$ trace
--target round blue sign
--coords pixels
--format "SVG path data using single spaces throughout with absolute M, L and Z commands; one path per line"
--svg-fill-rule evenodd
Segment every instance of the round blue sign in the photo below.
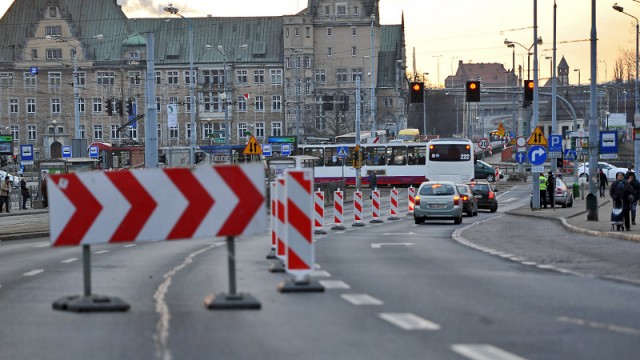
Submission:
M 527 154 L 528 159 L 531 164 L 536 165 L 540 165 L 544 163 L 546 161 L 547 157 L 547 153 L 546 149 L 542 146 L 537 145 L 533 145 L 529 150 Z

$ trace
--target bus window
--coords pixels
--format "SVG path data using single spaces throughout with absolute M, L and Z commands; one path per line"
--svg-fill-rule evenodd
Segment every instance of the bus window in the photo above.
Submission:
M 391 147 L 391 146 L 387 148 L 387 153 L 388 165 L 402 165 L 406 164 L 406 147 Z
M 369 160 L 372 163 L 369 165 L 386 165 L 386 149 L 383 147 L 375 147 L 373 148 L 368 148 L 370 149 L 369 154 L 369 159 L 367 164 L 369 164 Z
M 325 162 L 324 155 L 324 149 L 321 147 L 308 147 L 310 148 L 305 148 L 304 151 L 303 155 L 313 156 L 318 158 L 315 162 L 315 166 L 323 166 Z

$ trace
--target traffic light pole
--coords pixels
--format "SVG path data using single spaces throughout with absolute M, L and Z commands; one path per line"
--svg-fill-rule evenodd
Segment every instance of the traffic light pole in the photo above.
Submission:
M 360 77 L 356 77 L 356 120 L 355 124 L 356 130 L 355 128 L 356 136 L 356 148 L 359 148 L 361 139 L 360 138 L 361 107 L 361 98 L 360 94 L 361 90 L 361 86 Z M 361 191 L 361 167 L 357 166 L 355 169 L 356 175 L 356 187 L 357 191 Z M 347 159 L 343 159 L 343 166 L 345 161 Z

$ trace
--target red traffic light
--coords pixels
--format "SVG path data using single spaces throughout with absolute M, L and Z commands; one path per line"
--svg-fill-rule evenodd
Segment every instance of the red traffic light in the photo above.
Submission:
M 415 91 L 420 91 L 421 89 L 421 84 L 419 83 L 414 83 L 412 87 L 412 90 Z
M 477 84 L 474 82 L 470 82 L 469 85 L 469 89 L 472 90 L 476 90 L 477 88 Z
M 532 81 L 528 81 L 527 86 L 528 88 L 533 89 L 534 87 L 534 82 Z

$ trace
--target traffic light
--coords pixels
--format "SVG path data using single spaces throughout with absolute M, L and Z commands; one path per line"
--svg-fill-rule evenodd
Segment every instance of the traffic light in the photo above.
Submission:
M 133 104 L 133 100 L 132 98 L 128 98 L 126 105 L 126 111 L 128 115 L 135 115 L 134 110 Z
M 116 110 L 119 115 L 124 115 L 123 101 L 121 100 L 117 100 L 116 103 Z
M 424 83 L 422 82 L 411 82 L 410 85 L 410 103 L 423 103 L 424 101 Z
M 12 157 L 13 159 L 13 163 L 16 164 L 17 164 L 18 160 L 17 162 L 17 155 L 14 154 Z
M 166 154 L 164 153 L 158 155 L 158 163 L 161 164 L 166 164 Z
M 473 81 L 467 81 L 466 84 L 465 90 L 466 98 L 466 102 L 480 102 L 480 93 L 481 85 L 480 81 L 475 80 Z
M 0 156 L 0 167 L 2 167 L 6 166 L 8 161 L 7 160 L 6 156 L 2 156 L 1 158 Z
M 524 80 L 524 101 L 533 101 L 533 98 L 534 84 L 533 80 Z
M 109 116 L 112 116 L 113 112 L 113 103 L 112 99 L 107 99 L 106 106 L 106 111 Z

